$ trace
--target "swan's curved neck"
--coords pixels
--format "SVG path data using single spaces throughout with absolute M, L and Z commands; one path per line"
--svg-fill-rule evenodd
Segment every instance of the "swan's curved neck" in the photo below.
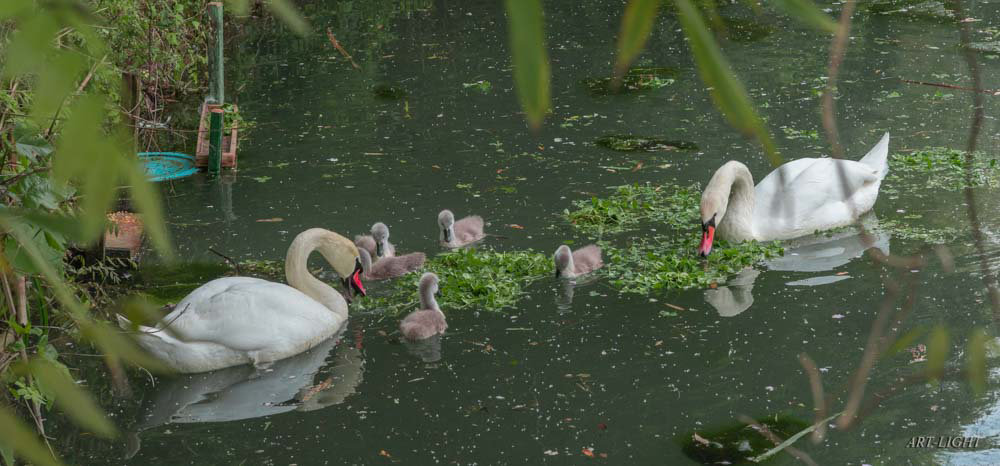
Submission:
M 343 253 L 326 237 L 329 233 L 318 229 L 313 229 L 297 236 L 289 248 L 286 256 L 285 271 L 287 283 L 325 306 L 332 311 L 339 314 L 347 315 L 347 306 L 343 296 L 333 288 L 315 277 L 308 270 L 307 265 L 309 256 L 317 249 L 333 264 L 333 258 Z
M 731 241 L 741 241 L 755 239 L 755 234 L 753 226 L 753 219 L 755 200 L 755 189 L 752 175 L 746 166 L 738 162 L 729 162 L 718 170 L 709 183 L 706 191 L 721 197 L 722 205 L 726 205 L 725 214 L 719 221 L 717 228 L 718 233 L 721 238 Z
M 420 289 L 420 301 L 421 309 L 431 309 L 436 310 L 440 312 L 440 310 L 433 293 L 429 287 Z

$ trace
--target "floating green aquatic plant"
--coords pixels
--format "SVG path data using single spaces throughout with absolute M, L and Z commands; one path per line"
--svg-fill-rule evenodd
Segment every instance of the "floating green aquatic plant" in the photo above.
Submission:
M 647 183 L 643 185 L 636 184 L 613 187 L 615 191 L 613 195 L 603 198 L 593 197 L 589 200 L 579 200 L 573 201 L 574 210 L 564 209 L 564 216 L 576 229 L 588 234 L 618 233 L 637 228 L 644 220 L 670 227 L 678 228 L 694 225 L 698 222 L 698 208 L 700 201 L 700 191 L 698 186 L 680 187 L 671 184 L 657 185 Z
M 593 95 L 597 95 L 654 90 L 667 86 L 675 82 L 676 70 L 665 67 L 633 67 L 622 78 L 620 86 L 617 90 L 614 86 L 613 78 L 609 77 L 599 78 L 586 78 L 581 81 Z
M 389 315 L 397 315 L 416 310 L 419 305 L 417 286 L 420 276 L 425 272 L 435 272 L 440 280 L 440 296 L 437 300 L 445 312 L 472 309 L 495 312 L 514 305 L 519 299 L 526 285 L 553 272 L 553 265 L 550 256 L 532 251 L 500 252 L 490 250 L 469 248 L 437 255 L 426 262 L 423 270 L 409 274 L 391 283 L 390 292 L 384 296 L 375 296 L 358 301 L 361 307 L 367 309 L 382 309 Z
M 597 145 L 618 151 L 646 151 L 650 152 L 659 151 L 692 150 L 697 150 L 698 146 L 692 142 L 677 140 L 670 140 L 662 138 L 640 136 L 629 134 L 613 134 L 600 137 L 595 141 Z
M 878 228 L 889 233 L 894 240 L 914 241 L 932 244 L 941 244 L 952 243 L 967 233 L 965 230 L 951 227 L 939 228 L 911 225 L 904 221 L 894 220 L 882 220 L 879 225 Z
M 463 88 L 468 89 L 473 89 L 478 91 L 484 94 L 488 94 L 491 90 L 492 86 L 490 81 L 482 80 L 477 81 L 468 83 L 463 83 Z
M 672 289 L 705 288 L 718 283 L 724 283 L 728 276 L 767 259 L 781 256 L 784 250 L 778 242 L 762 242 L 750 241 L 731 245 L 718 240 L 707 258 L 699 258 L 695 252 L 701 237 L 696 230 L 688 233 L 680 233 L 668 236 L 663 235 L 631 241 L 624 248 L 604 244 L 605 266 L 602 273 L 609 277 L 611 284 L 626 293 L 648 294 L 657 290 Z
M 889 192 L 896 192 L 896 185 L 904 179 L 926 174 L 926 182 L 920 184 L 931 190 L 957 191 L 966 188 L 965 175 L 965 151 L 938 147 L 929 147 L 907 154 L 892 154 L 890 161 L 890 172 L 886 180 L 891 187 Z M 977 152 L 974 156 L 971 187 L 985 187 L 994 188 L 1000 185 L 1000 168 L 996 159 Z
M 698 185 L 684 187 L 668 184 L 658 186 L 646 183 L 614 187 L 614 193 L 606 198 L 574 201 L 574 210 L 564 210 L 564 216 L 581 232 L 594 236 L 626 232 L 647 224 L 657 233 L 637 239 L 629 239 L 624 247 L 604 238 L 600 243 L 604 250 L 605 266 L 600 273 L 608 277 L 613 285 L 623 292 L 644 294 L 663 289 L 681 289 L 708 286 L 715 282 L 724 282 L 727 276 L 763 260 L 783 255 L 783 249 L 777 242 L 761 243 L 753 241 L 730 245 L 718 239 L 711 255 L 706 260 L 697 256 L 696 251 L 700 238 L 699 219 L 700 190 Z

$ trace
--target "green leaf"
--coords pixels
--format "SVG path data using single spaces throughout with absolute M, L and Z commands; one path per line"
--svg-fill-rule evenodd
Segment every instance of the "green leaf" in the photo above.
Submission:
M 765 125 L 755 111 L 743 85 L 735 76 L 698 11 L 689 0 L 676 0 L 675 4 L 678 10 L 678 16 L 687 37 L 701 76 L 704 82 L 711 87 L 711 94 L 716 104 L 732 125 L 747 135 L 755 137 L 761 144 L 772 165 L 776 167 L 782 164 L 782 160 Z
M 266 5 L 272 13 L 280 19 L 294 32 L 299 35 L 306 35 L 310 29 L 309 25 L 305 19 L 294 5 L 288 0 L 270 0 Z
M 887 357 L 897 354 L 910 346 L 928 331 L 922 326 L 915 327 L 896 339 L 893 343 L 882 355 Z
M 659 8 L 660 0 L 630 0 L 626 6 L 619 34 L 617 63 L 615 67 L 616 83 L 624 75 L 631 63 L 642 50 L 649 36 Z
M 6 20 L 19 17 L 28 13 L 30 13 L 35 3 L 31 0 L 4 0 L 4 7 L 0 9 L 0 20 Z
M 135 365 L 143 367 L 152 372 L 165 373 L 172 372 L 163 363 L 148 354 L 117 329 L 113 328 L 106 324 L 91 320 L 79 322 L 82 335 L 98 347 L 106 354 L 123 359 Z
M 981 327 L 973 330 L 968 341 L 967 348 L 966 367 L 970 385 L 976 395 L 981 395 L 985 392 L 987 376 L 986 357 L 986 343 L 988 338 L 985 330 Z
M 38 253 L 38 257 L 51 267 L 57 270 L 61 270 L 63 266 L 62 258 L 65 251 L 63 248 L 52 248 L 48 242 L 44 231 L 35 225 L 21 221 L 16 221 L 11 223 L 9 228 L 11 235 L 7 237 L 4 243 L 4 250 L 5 260 L 18 271 L 25 274 L 35 274 L 41 272 L 28 251 L 28 245 L 23 242 L 30 242 L 30 247 Z
M 4 228 L 18 243 L 37 270 L 46 280 L 50 285 L 57 299 L 71 314 L 75 319 L 85 318 L 85 308 L 77 299 L 68 286 L 57 272 L 45 258 L 44 254 L 37 248 L 31 237 L 27 236 L 24 230 L 16 228 L 16 224 L 9 218 L 0 216 L 0 227 Z
M 41 465 L 59 465 L 60 461 L 52 456 L 50 452 L 27 426 L 4 406 L 0 406 L 0 444 L 14 452 L 14 454 L 34 464 Z
M 773 0 L 776 5 L 788 15 L 806 24 L 821 30 L 831 33 L 835 33 L 838 28 L 838 24 L 821 10 L 810 0 Z
M 158 193 L 152 183 L 148 181 L 143 170 L 138 163 L 133 163 L 128 174 L 131 196 L 139 210 L 143 215 L 143 219 L 154 219 L 144 223 L 145 229 L 153 244 L 161 255 L 169 259 L 173 257 L 173 250 L 171 241 L 163 219 L 164 217 Z
M 540 0 L 505 0 L 508 17 L 508 31 L 513 64 L 514 78 L 522 106 L 530 126 L 535 129 L 540 126 L 550 106 L 550 67 L 545 46 L 543 14 Z
M 90 430 L 103 437 L 112 438 L 118 434 L 115 427 L 107 418 L 87 392 L 76 385 L 65 366 L 52 363 L 43 359 L 36 358 L 28 365 L 27 370 L 36 377 L 47 393 L 52 394 L 56 404 L 62 410 L 79 425 Z
M 225 5 L 233 14 L 242 16 L 248 14 L 250 9 L 248 0 L 225 0 Z
M 928 345 L 926 373 L 930 380 L 936 380 L 940 378 L 943 373 L 944 368 L 950 348 L 949 341 L 949 333 L 946 327 L 939 325 L 932 330 L 929 339 Z
M 127 157 L 124 148 L 112 137 L 106 134 L 101 125 L 106 116 L 104 99 L 96 96 L 83 96 L 73 106 L 71 113 L 72 117 L 65 123 L 53 160 L 53 175 L 56 183 L 65 183 L 72 179 L 76 180 L 82 195 L 81 208 L 82 212 L 81 221 L 86 239 L 96 238 L 103 232 L 106 221 L 105 213 L 113 201 L 119 182 L 123 159 Z

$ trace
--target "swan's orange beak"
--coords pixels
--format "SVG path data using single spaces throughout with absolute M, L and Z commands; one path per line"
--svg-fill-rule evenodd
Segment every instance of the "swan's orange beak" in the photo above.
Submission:
M 366 296 L 366 291 L 361 281 L 361 274 L 363 270 L 360 261 L 356 262 L 356 267 L 350 278 L 350 284 L 354 291 L 359 294 L 363 297 Z
M 698 249 L 698 254 L 703 257 L 707 257 L 711 251 L 714 238 L 715 227 L 711 225 L 707 225 L 703 230 L 703 234 L 702 239 L 700 245 Z
M 366 296 L 366 292 L 360 278 L 361 271 L 357 269 L 354 273 L 351 278 L 351 285 L 355 292 L 359 293 L 362 297 Z

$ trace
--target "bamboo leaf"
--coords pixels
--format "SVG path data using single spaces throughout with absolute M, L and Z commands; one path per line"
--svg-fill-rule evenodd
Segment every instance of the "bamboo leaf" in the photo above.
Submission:
M 949 340 L 949 331 L 943 326 L 939 325 L 932 330 L 929 339 L 928 345 L 926 373 L 931 380 L 936 380 L 940 378 L 943 373 L 948 354 L 950 349 Z
M 117 429 L 107 418 L 88 393 L 75 384 L 64 365 L 59 367 L 52 363 L 43 359 L 36 358 L 26 367 L 50 393 L 54 393 L 55 404 L 78 424 L 83 427 L 91 430 L 102 437 L 111 438 L 117 435 Z
M 973 330 L 967 345 L 966 367 L 970 385 L 976 395 L 981 395 L 985 392 L 987 372 L 986 369 L 986 349 L 987 335 L 984 329 L 980 327 Z
M 35 3 L 31 0 L 5 0 L 4 8 L 0 8 L 0 20 L 6 20 L 19 17 L 31 11 L 31 10 Z
M 543 16 L 540 0 L 506 0 L 506 7 L 508 15 L 508 32 L 513 64 L 514 78 L 522 107 L 532 128 L 539 128 L 550 106 L 550 67 L 545 46 Z
M 711 89 L 711 94 L 715 103 L 732 125 L 745 134 L 756 138 L 762 146 L 772 165 L 777 166 L 781 164 L 782 160 L 765 125 L 754 109 L 743 85 L 735 76 L 698 11 L 689 0 L 675 0 L 678 15 L 698 67 L 702 79 Z
M 281 20 L 294 32 L 299 35 L 305 35 L 309 32 L 310 27 L 306 20 L 292 3 L 288 0 L 271 0 L 266 4 L 270 11 Z
M 923 326 L 917 326 L 899 337 L 882 354 L 883 357 L 889 357 L 897 354 L 910 346 L 922 336 L 927 333 L 927 329 Z
M 120 331 L 105 324 L 90 319 L 79 323 L 82 335 L 105 353 L 122 359 L 135 365 L 143 367 L 152 372 L 165 373 L 171 373 L 170 369 L 140 348 Z
M 127 173 L 130 184 L 130 193 L 138 208 L 143 215 L 144 220 L 151 219 L 144 222 L 145 230 L 154 245 L 161 255 L 169 259 L 173 257 L 173 250 L 171 241 L 163 219 L 164 217 L 158 192 L 147 179 L 143 170 L 138 164 L 131 164 L 129 172 Z
M 830 33 L 835 33 L 838 28 L 837 23 L 820 9 L 810 0 L 773 0 L 775 4 L 789 16 L 801 21 L 805 24 Z
M 250 12 L 249 1 L 247 0 L 225 0 L 225 7 L 230 10 L 233 14 L 243 16 L 241 15 L 246 15 Z
M 648 39 L 658 12 L 660 0 L 630 0 L 626 6 L 619 33 L 617 62 L 615 67 L 616 81 L 625 74 L 629 66 L 642 50 Z
M 70 312 L 72 317 L 79 318 L 85 315 L 84 308 L 60 276 L 34 244 L 31 237 L 26 236 L 23 231 L 14 228 L 15 224 L 8 218 L 0 216 L 0 226 L 13 236 L 24 252 L 31 260 L 40 274 L 45 278 L 52 288 L 54 294 L 59 302 Z
M 34 464 L 41 465 L 59 465 L 60 461 L 52 455 L 27 426 L 4 406 L 0 406 L 0 444 L 14 452 L 14 454 Z

